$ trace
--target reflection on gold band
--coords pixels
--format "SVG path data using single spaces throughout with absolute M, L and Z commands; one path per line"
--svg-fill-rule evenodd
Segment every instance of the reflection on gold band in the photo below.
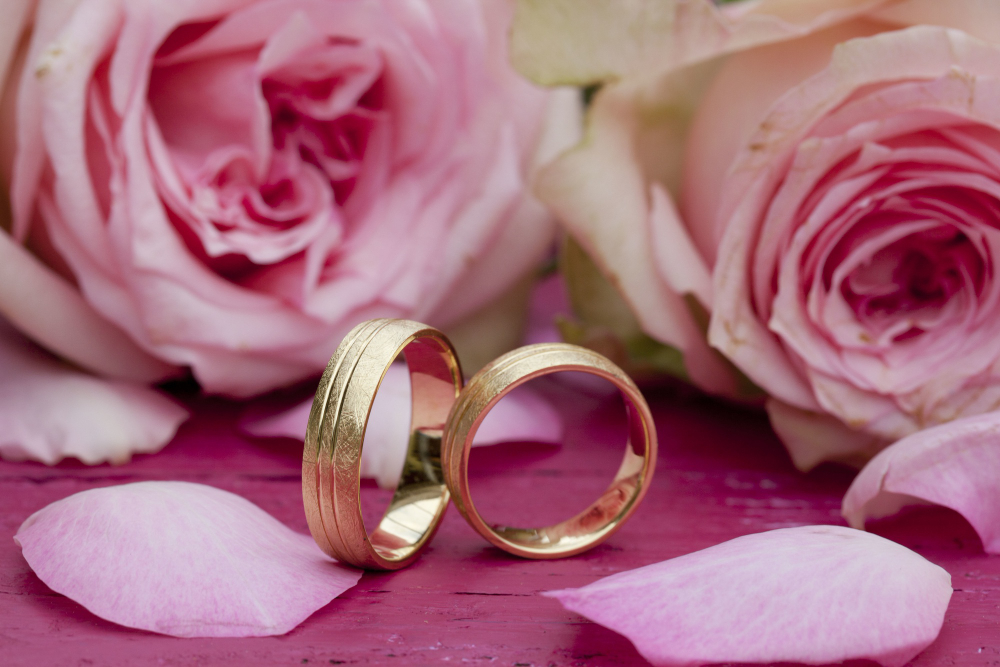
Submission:
M 437 330 L 413 321 L 380 319 L 363 322 L 350 332 L 333 355 L 321 379 L 310 414 L 303 453 L 303 496 L 309 529 L 322 550 L 337 560 L 369 569 L 394 570 L 410 564 L 433 535 L 450 499 L 442 474 L 440 452 L 444 422 L 462 387 L 462 377 L 457 357 L 449 341 Z M 370 535 L 365 531 L 360 504 L 360 459 L 367 420 L 377 389 L 388 367 L 402 352 L 409 368 L 412 393 L 412 413 L 409 444 L 401 479 L 389 507 L 376 530 Z
M 489 364 L 473 377 L 454 405 L 445 428 L 441 451 L 445 477 L 459 510 L 473 528 L 494 545 L 519 556 L 538 559 L 560 558 L 580 553 L 602 542 L 621 526 L 635 510 L 648 488 L 655 466 L 657 442 L 654 424 L 648 407 L 637 387 L 625 373 L 602 355 L 582 347 L 559 343 L 543 343 L 514 350 Z M 628 413 L 629 437 L 623 461 L 613 481 L 599 499 L 578 515 L 553 526 L 537 529 L 526 529 L 487 525 L 477 511 L 470 495 L 468 476 L 468 461 L 470 449 L 476 431 L 489 410 L 511 390 L 537 377 L 559 371 L 578 371 L 593 374 L 608 380 L 621 391 Z

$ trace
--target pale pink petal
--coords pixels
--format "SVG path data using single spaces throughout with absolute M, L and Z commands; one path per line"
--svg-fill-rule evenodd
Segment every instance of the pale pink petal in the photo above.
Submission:
M 52 465 L 69 456 L 88 464 L 127 462 L 134 453 L 150 453 L 158 451 L 171 440 L 180 424 L 188 418 L 187 411 L 160 393 L 140 384 L 96 378 L 62 363 L 35 347 L 0 320 L 0 457 L 13 460 L 33 460 Z
M 644 657 L 655 665 L 692 665 L 722 663 L 792 662 L 821 664 L 868 658 L 890 667 L 903 666 L 937 638 L 952 592 L 950 574 L 917 554 L 885 538 L 839 526 L 801 526 L 745 536 L 685 556 L 608 577 L 582 588 L 547 593 L 570 609 L 628 637 Z
M 508 442 L 560 443 L 563 435 L 563 425 L 560 415 L 549 402 L 536 393 L 527 388 L 517 388 L 490 410 L 475 434 L 475 445 L 492 445 Z
M 466 372 L 475 372 L 497 356 L 521 343 L 525 335 L 524 317 L 531 288 L 536 281 L 535 271 L 546 255 L 551 253 L 555 240 L 555 221 L 550 211 L 528 192 L 529 186 L 509 216 L 508 222 L 469 271 L 451 287 L 452 291 L 435 307 L 433 313 L 416 318 L 440 323 L 455 344 Z M 535 146 L 528 165 L 528 180 L 542 166 L 580 140 L 583 126 L 583 102 L 578 88 L 568 87 L 550 90 Z M 515 88 L 525 85 L 524 80 L 511 70 L 508 62 L 507 39 L 490 48 L 498 79 L 504 81 L 513 75 L 517 80 L 507 84 Z M 509 25 L 511 5 L 501 0 L 483 3 L 490 20 Z M 510 284 L 517 276 L 524 277 L 498 296 L 497 288 Z M 511 109 L 507 113 L 523 113 L 524 109 Z M 476 303 L 488 305 L 473 311 Z
M 772 427 L 786 448 L 796 468 L 802 471 L 808 471 L 825 461 L 835 461 L 860 468 L 887 443 L 869 433 L 851 429 L 838 419 L 827 414 L 803 410 L 774 399 L 767 399 L 766 408 Z
M 517 276 L 530 276 L 554 245 L 556 225 L 551 213 L 526 191 L 509 213 L 509 221 L 491 241 L 473 267 L 451 286 L 451 292 L 435 306 L 432 313 L 426 316 L 426 321 L 440 322 L 450 335 L 454 324 L 477 319 L 482 310 L 475 311 L 476 305 L 498 298 L 498 288 L 511 285 Z M 583 107 L 578 88 L 563 88 L 550 92 L 534 152 L 531 156 L 529 174 L 575 144 L 581 137 Z M 523 307 L 520 312 L 512 313 L 515 321 L 523 314 Z M 473 215 L 483 216 L 483 211 L 472 211 Z M 504 326 L 499 321 L 489 327 Z M 480 335 L 486 333 L 486 327 L 481 327 Z
M 157 381 L 178 373 L 177 369 L 154 358 L 140 348 L 121 330 L 99 315 L 73 286 L 41 262 L 5 232 L 0 231 L 0 313 L 21 330 L 52 351 L 90 370 L 107 375 L 140 381 Z
M 657 266 L 663 278 L 675 293 L 682 295 L 692 294 L 709 311 L 712 306 L 712 280 L 708 264 L 694 244 L 688 229 L 683 223 L 670 197 L 662 186 L 654 183 L 650 188 L 650 229 Z
M 727 395 L 736 393 L 735 380 L 729 368 L 711 351 L 682 294 L 677 293 L 660 273 L 654 237 L 666 244 L 671 236 L 683 235 L 683 230 L 661 230 L 656 238 L 650 228 L 654 225 L 681 224 L 671 218 L 674 209 L 662 200 L 668 194 L 660 189 L 654 218 L 646 179 L 640 167 L 636 137 L 639 130 L 636 98 L 641 97 L 634 88 L 624 84 L 614 84 L 604 87 L 589 109 L 586 138 L 579 146 L 563 154 L 540 172 L 536 182 L 536 192 L 553 210 L 625 299 L 648 335 L 679 350 L 685 355 L 686 367 L 693 382 L 710 392 Z M 686 288 L 699 284 L 696 278 L 678 283 Z M 691 263 L 698 267 L 698 258 L 691 258 Z
M 30 15 L 35 6 L 35 0 L 8 0 L 4 6 L 4 19 L 0 24 L 0 91 L 3 91 L 7 84 L 7 77 L 24 29 L 30 24 L 31 19 Z
M 44 60 L 47 47 L 51 46 L 69 19 L 78 0 L 68 0 L 64 2 L 46 2 L 36 3 L 33 19 L 31 41 L 25 60 L 25 69 L 30 71 L 21 73 L 19 82 L 12 78 L 9 83 L 18 87 L 15 101 L 17 120 L 15 131 L 17 148 L 10 184 L 10 203 L 15 237 L 24 239 L 30 224 L 29 210 L 31 193 L 36 189 L 41 179 L 46 160 L 41 115 L 42 103 L 39 72 L 45 73 Z
M 994 412 L 962 419 L 920 431 L 900 440 L 883 451 L 870 462 L 855 479 L 844 498 L 842 512 L 851 525 L 862 529 L 866 520 L 892 515 L 904 506 L 924 501 L 948 507 L 962 514 L 979 534 L 986 552 L 1000 554 L 1000 471 L 1000 413 Z
M 708 340 L 774 397 L 803 409 L 818 411 L 822 408 L 812 388 L 768 326 L 770 303 L 760 303 L 760 294 L 774 294 L 775 262 L 790 232 L 786 220 L 770 216 L 779 200 L 774 191 L 789 177 L 789 166 L 801 144 L 803 152 L 814 144 L 803 141 L 813 125 L 842 106 L 858 90 L 874 84 L 910 79 L 965 78 L 982 84 L 972 98 L 967 93 L 958 101 L 935 100 L 939 105 L 952 104 L 957 114 L 993 125 L 998 124 L 992 73 L 1000 60 L 1000 51 L 957 31 L 925 26 L 845 42 L 835 48 L 830 66 L 776 102 L 766 122 L 762 123 L 732 166 L 720 207 L 720 217 L 726 224 L 714 273 L 715 303 Z M 841 411 L 838 415 L 854 425 L 862 420 Z M 774 220 L 769 227 L 764 220 Z
M 663 72 L 757 45 L 792 39 L 867 13 L 888 0 L 765 0 L 717 8 L 711 0 L 642 0 L 624 3 L 619 0 L 601 0 L 587 3 L 586 11 L 581 11 L 578 0 L 519 0 L 512 38 L 512 62 L 522 73 L 540 84 L 584 84 L 636 74 L 647 75 Z
M 295 405 L 294 407 L 271 414 L 266 410 L 266 406 L 251 406 L 243 415 L 239 423 L 240 429 L 248 435 L 261 438 L 281 437 L 299 440 L 303 440 L 312 403 L 311 398 Z
M 512 2 L 451 0 L 430 3 L 209 0 L 177 3 L 43 0 L 18 99 L 18 155 L 11 195 L 16 239 L 37 228 L 87 303 L 145 351 L 178 366 L 188 366 L 207 392 L 246 396 L 301 381 L 320 370 L 351 322 L 378 316 L 407 316 L 450 328 L 501 295 L 543 258 L 555 236 L 555 224 L 542 207 L 525 197 L 534 148 L 539 144 L 548 94 L 510 70 L 506 44 Z M 335 160 L 337 150 L 317 156 L 326 170 L 357 173 L 358 181 L 348 199 L 334 204 L 309 160 L 295 151 L 273 153 L 274 176 L 296 176 L 294 189 L 262 207 L 258 181 L 272 148 L 285 144 L 270 125 L 271 83 L 287 85 L 297 109 L 329 129 L 326 117 L 375 80 L 371 99 L 354 109 L 375 128 L 361 132 L 358 160 Z M 236 217 L 239 229 L 208 215 L 222 186 L 211 178 L 192 190 L 192 170 L 199 164 L 209 171 L 218 166 L 208 158 L 236 157 L 232 182 L 251 194 L 224 210 L 238 212 L 248 200 L 257 212 L 283 204 L 273 215 Z M 311 72 L 347 91 L 322 102 L 301 86 Z M 48 320 L 33 327 L 16 322 L 34 335 L 61 338 Z M 208 80 L 217 99 L 186 95 Z M 354 62 L 364 70 L 341 81 Z M 71 357 L 53 342 L 44 343 Z
M 473 204 L 457 212 L 448 233 L 435 247 L 423 249 L 428 258 L 465 256 L 478 258 L 474 263 L 442 263 L 434 269 L 440 272 L 440 286 L 427 294 L 425 305 L 415 311 L 415 319 L 441 322 L 445 325 L 455 323 L 461 315 L 468 315 L 489 302 L 481 298 L 485 290 L 491 298 L 496 298 L 519 277 L 524 276 L 541 261 L 550 249 L 555 236 L 555 224 L 546 210 L 536 201 L 525 196 L 525 183 L 520 172 L 517 138 L 509 126 L 494 143 L 495 162 L 484 176 L 480 198 Z M 482 225 L 483 220 L 505 218 L 509 216 L 518 222 L 507 231 Z M 474 281 L 476 293 L 468 291 L 462 281 Z M 521 237 L 520 251 L 513 251 Z
M 309 536 L 294 532 L 245 498 L 208 486 L 183 482 L 142 482 L 81 492 L 43 508 L 25 520 L 15 537 L 29 565 L 46 585 L 76 601 L 97 616 L 121 625 L 181 637 L 240 637 L 286 634 L 359 580 L 362 572 L 336 563 L 324 555 Z
M 797 84 L 825 67 L 836 44 L 851 38 L 874 32 L 881 26 L 856 21 L 823 32 L 807 39 L 773 44 L 738 53 L 728 58 L 712 81 L 701 103 L 697 106 L 685 146 L 682 197 L 682 214 L 696 244 L 708 262 L 713 263 L 726 220 L 717 215 L 726 175 L 734 158 L 760 124 L 775 101 Z M 737 98 L 740 104 L 731 104 Z
M 475 373 L 495 358 L 522 344 L 526 335 L 527 313 L 530 306 L 532 289 L 537 280 L 537 273 L 532 271 L 493 301 L 459 321 L 442 328 L 457 351 L 463 371 L 468 374 Z M 540 206 L 533 200 L 524 200 L 535 206 Z M 434 321 L 432 318 L 421 321 Z
M 375 479 L 382 488 L 394 488 L 398 483 L 406 453 L 411 412 L 410 376 L 404 364 L 393 364 L 386 372 L 375 398 L 366 428 L 360 473 L 362 477 Z M 562 440 L 563 425 L 560 415 L 549 402 L 528 388 L 519 388 L 506 397 L 490 411 L 480 426 L 474 441 L 475 446 L 495 445 L 507 442 L 529 442 L 557 444 Z M 249 435 L 260 437 L 285 437 L 302 441 L 312 404 L 311 399 L 279 413 L 265 416 L 258 411 L 248 411 L 240 421 L 240 428 Z
M 996 43 L 1000 34 L 1000 4 L 986 0 L 949 0 L 945 3 L 938 0 L 904 0 L 899 2 L 891 3 L 873 12 L 873 18 L 901 26 L 924 25 L 937 25 L 961 30 L 975 37 Z

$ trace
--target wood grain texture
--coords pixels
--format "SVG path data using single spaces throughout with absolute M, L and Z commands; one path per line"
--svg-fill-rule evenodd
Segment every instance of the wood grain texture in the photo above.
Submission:
M 122 628 L 98 619 L 65 597 L 52 593 L 29 569 L 11 537 L 27 516 L 49 503 L 88 488 L 153 479 L 176 479 L 210 484 L 243 495 L 300 532 L 307 533 L 300 493 L 300 447 L 285 440 L 251 441 L 239 435 L 235 426 L 241 406 L 217 400 L 192 399 L 195 416 L 163 452 L 117 467 L 66 464 L 53 468 L 27 463 L 0 462 L 0 523 L 6 538 L 0 540 L 0 665 L 393 665 L 616 666 L 645 664 L 627 640 L 568 611 L 538 592 L 583 585 L 606 575 L 687 553 L 747 533 L 800 524 L 842 522 L 839 504 L 853 473 L 830 465 L 808 475 L 797 474 L 760 413 L 664 390 L 649 396 L 660 434 L 661 451 L 657 474 L 646 500 L 631 521 L 607 543 L 586 554 L 562 561 L 525 561 L 488 546 L 451 508 L 433 544 L 413 566 L 395 573 L 366 574 L 358 585 L 284 637 L 245 639 L 176 639 Z M 621 458 L 624 422 L 618 402 L 582 393 L 556 381 L 541 382 L 567 418 L 568 432 L 563 448 L 518 443 L 475 450 L 470 474 L 475 501 L 489 521 L 539 525 L 571 515 L 589 503 L 611 478 Z M 914 665 L 1000 665 L 1000 559 L 985 556 L 975 532 L 955 512 L 928 507 L 876 524 L 876 532 L 910 547 L 951 572 L 956 590 L 939 640 L 914 661 Z M 388 501 L 388 494 L 367 484 L 362 492 L 366 516 Z

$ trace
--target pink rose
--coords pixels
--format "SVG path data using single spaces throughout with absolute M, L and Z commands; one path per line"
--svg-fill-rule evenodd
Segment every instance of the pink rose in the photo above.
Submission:
M 73 319 L 51 314 L 57 296 L 46 297 L 46 311 L 0 281 L 0 307 L 19 327 L 52 349 L 98 372 L 155 380 L 188 365 L 206 391 L 249 396 L 318 373 L 342 337 L 360 319 L 403 316 L 453 328 L 506 293 L 545 256 L 554 230 L 545 209 L 525 194 L 526 179 L 538 149 L 551 95 L 521 80 L 506 64 L 509 7 L 503 1 L 437 0 L 40 0 L 16 100 L 16 151 L 11 182 L 14 237 L 26 242 L 43 264 L 20 257 L 34 274 L 20 283 L 58 296 L 58 302 L 75 311 Z M 0 250 L 21 252 L 5 238 Z
M 628 301 L 644 333 L 683 352 L 685 371 L 695 382 L 715 393 L 737 396 L 739 378 L 714 356 L 713 345 L 770 396 L 767 405 L 772 422 L 801 468 L 826 459 L 861 461 L 888 442 L 924 427 L 1000 407 L 1000 284 L 994 276 L 1000 248 L 1000 6 L 971 0 L 880 2 L 821 0 L 800 3 L 744 2 L 717 8 L 709 2 L 643 1 L 622 12 L 614 2 L 597 3 L 570 22 L 563 40 L 538 41 L 562 4 L 522 1 L 516 26 L 514 55 L 521 69 L 543 83 L 609 80 L 593 100 L 585 142 L 541 172 L 538 189 Z M 697 316 L 710 312 L 707 340 Z
M 156 452 L 168 442 L 188 415 L 187 411 L 153 389 L 125 380 L 102 380 L 58 360 L 40 350 L 7 324 L 8 317 L 27 328 L 42 332 L 39 341 L 60 342 L 69 355 L 87 354 L 97 336 L 117 346 L 119 353 L 103 370 L 125 378 L 161 374 L 170 368 L 138 350 L 122 333 L 81 305 L 73 289 L 0 230 L 0 459 L 30 459 L 53 464 L 68 456 L 89 464 L 105 462 L 124 463 L 136 452 Z M 34 0 L 12 0 L 4 5 L 4 19 L 0 25 L 0 109 L 9 110 L 13 103 L 11 72 L 19 69 L 19 44 L 23 43 L 31 26 Z M 14 139 L 9 131 L 0 132 L 0 153 L 9 154 Z M 0 225 L 9 228 L 8 212 L 0 208 Z M 4 178 L 9 180 L 9 164 L 4 164 Z

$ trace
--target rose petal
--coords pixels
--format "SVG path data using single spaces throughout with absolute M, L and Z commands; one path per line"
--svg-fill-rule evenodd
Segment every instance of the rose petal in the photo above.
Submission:
M 481 446 L 495 445 L 507 442 L 527 442 L 557 444 L 561 443 L 564 428 L 560 415 L 550 403 L 539 395 L 527 388 L 518 388 L 513 391 L 491 409 L 481 423 L 475 435 L 474 446 Z
M 294 532 L 248 500 L 213 487 L 183 482 L 142 482 L 81 492 L 52 504 L 29 517 L 14 536 L 30 566 L 48 587 L 73 599 L 98 616 L 118 624 L 175 636 L 243 637 L 285 634 L 359 580 L 362 572 L 338 564 L 326 557 L 310 537 Z
M 803 39 L 748 50 L 728 57 L 695 110 L 684 156 L 684 174 L 681 200 L 683 217 L 697 245 L 710 263 L 714 263 L 725 220 L 716 215 L 727 172 L 734 158 L 760 124 L 775 101 L 798 83 L 819 71 L 829 63 L 831 52 L 836 44 L 863 34 L 869 34 L 880 26 L 864 22 L 852 22 Z M 728 103 L 739 98 L 740 104 Z
M 127 462 L 133 453 L 150 453 L 158 451 L 170 441 L 181 423 L 189 416 L 186 410 L 161 394 L 142 385 L 127 382 L 100 379 L 71 368 L 41 351 L 0 320 L 0 457 L 15 460 L 35 460 L 51 465 L 69 456 L 88 464 Z
M 825 461 L 834 461 L 860 468 L 876 453 L 885 446 L 886 442 L 868 433 L 852 430 L 841 421 L 827 414 L 803 410 L 774 399 L 767 399 L 766 408 L 772 427 L 786 448 L 796 468 L 804 472 L 808 471 Z
M 1000 7 L 997 3 L 980 0 L 949 0 L 946 4 L 936 0 L 905 0 L 889 4 L 873 13 L 873 18 L 901 26 L 926 25 L 935 25 L 959 29 L 975 37 L 996 43 L 1000 28 Z
M 1000 413 L 994 412 L 958 420 L 920 431 L 900 440 L 877 455 L 856 477 L 843 500 L 842 513 L 852 526 L 863 528 L 867 519 L 888 516 L 897 512 L 904 506 L 925 501 L 948 507 L 962 514 L 979 534 L 987 553 L 1000 554 L 1000 486 L 996 483 L 1000 475 Z
M 887 0 L 814 0 L 791 2 L 781 0 L 761 1 L 719 9 L 711 0 L 642 0 L 624 3 L 619 0 L 600 0 L 588 2 L 585 11 L 580 11 L 578 0 L 519 0 L 512 33 L 511 55 L 514 66 L 531 79 L 544 85 L 561 84 L 582 85 L 637 73 L 652 75 L 753 46 L 799 37 L 870 11 Z
M 993 82 L 988 70 L 998 62 L 996 48 L 953 30 L 924 26 L 844 42 L 835 49 L 830 66 L 776 102 L 766 122 L 759 127 L 731 167 L 718 215 L 727 222 L 715 269 L 715 307 L 709 329 L 709 341 L 775 398 L 809 411 L 832 411 L 831 388 L 828 381 L 822 397 L 790 356 L 786 342 L 774 335 L 772 305 L 761 300 L 761 295 L 774 293 L 776 257 L 780 257 L 785 268 L 797 265 L 788 257 L 805 253 L 802 246 L 812 240 L 805 231 L 790 235 L 785 216 L 776 214 L 788 184 L 799 172 L 789 170 L 800 146 L 803 162 L 811 142 L 805 140 L 813 125 L 826 117 L 832 118 L 853 93 L 873 85 L 909 79 L 924 80 L 926 86 L 967 71 L 971 81 Z M 852 401 L 834 414 L 853 426 L 864 427 L 870 416 L 887 419 L 879 427 L 882 436 L 901 424 L 892 424 L 882 404 L 871 410 L 874 393 L 868 391 L 863 402 Z M 983 101 L 991 98 L 979 87 L 974 97 L 951 105 L 955 114 L 996 126 L 995 106 Z M 801 327 L 789 326 L 787 330 L 803 334 Z M 817 357 L 809 357 L 804 362 L 814 366 Z M 947 101 L 935 100 L 942 109 Z M 850 414 L 855 409 L 866 414 Z
M 411 411 L 409 374 L 404 364 L 393 364 L 386 372 L 373 403 L 366 428 L 361 463 L 361 477 L 375 478 L 381 488 L 394 488 L 398 483 L 406 453 Z M 476 433 L 474 446 L 494 445 L 506 442 L 532 442 L 558 444 L 562 440 L 563 426 L 559 413 L 542 397 L 526 388 L 519 388 L 506 397 L 488 413 Z M 249 435 L 259 437 L 286 437 L 302 441 L 312 404 L 312 398 L 282 412 L 267 416 L 249 410 L 240 421 L 240 428 Z
M 458 354 L 463 371 L 468 374 L 476 372 L 497 357 L 521 344 L 525 335 L 526 312 L 529 308 L 532 288 L 537 279 L 537 275 L 529 274 L 504 293 L 484 307 L 458 322 L 442 327 Z M 434 321 L 428 318 L 420 321 Z
M 664 280 L 676 294 L 683 295 L 689 294 L 695 296 L 706 309 L 711 310 L 712 304 L 712 280 L 707 262 L 701 257 L 688 229 L 684 226 L 671 198 L 660 184 L 654 183 L 650 188 L 650 229 L 657 266 Z
M 8 71 L 13 60 L 23 31 L 29 21 L 29 13 L 33 8 L 34 0 L 8 0 L 4 7 L 4 21 L 0 22 L 0 92 L 5 88 Z
M 587 136 L 583 142 L 541 170 L 536 181 L 536 192 L 552 209 L 607 277 L 620 291 L 648 335 L 679 350 L 684 354 L 685 366 L 693 382 L 705 390 L 722 395 L 736 394 L 736 382 L 731 371 L 707 345 L 704 335 L 683 298 L 662 275 L 657 261 L 671 241 L 688 238 L 665 191 L 657 188 L 649 189 L 640 168 L 638 150 L 639 125 L 635 90 L 624 84 L 607 85 L 594 100 L 588 112 Z M 704 262 L 695 255 L 688 263 L 699 268 Z M 654 225 L 665 228 L 652 237 L 649 228 Z M 706 285 L 699 297 L 710 301 Z M 683 289 L 696 289 L 695 284 L 679 283 Z
M 800 662 L 814 665 L 864 657 L 888 666 L 902 666 L 937 638 L 952 593 L 950 574 L 914 552 L 884 538 L 838 526 L 803 526 L 744 536 L 705 550 L 605 578 L 582 588 L 547 593 L 568 608 L 627 636 L 645 658 L 656 665 L 690 665 L 712 663 Z
M 140 381 L 157 381 L 177 374 L 177 369 L 154 358 L 142 350 L 123 332 L 96 313 L 75 288 L 14 241 L 6 232 L 0 231 L 0 312 L 20 329 L 54 352 L 90 370 L 111 376 Z
M 351 322 L 379 316 L 411 317 L 447 328 L 476 313 L 535 267 L 551 249 L 556 225 L 544 208 L 525 199 L 533 152 L 539 145 L 548 93 L 524 81 L 507 64 L 507 32 L 514 6 L 508 0 L 425 2 L 258 2 L 214 0 L 175 7 L 159 3 L 42 1 L 18 96 L 18 151 L 11 194 L 15 239 L 41 237 L 91 309 L 117 326 L 121 338 L 176 366 L 189 366 L 205 391 L 246 397 L 303 380 L 320 370 Z M 360 152 L 344 162 L 335 156 L 346 144 L 306 158 L 271 132 L 271 83 L 288 84 L 296 108 L 329 129 L 323 116 L 353 97 L 361 131 L 348 142 Z M 245 176 L 250 199 L 232 199 L 234 212 L 249 204 L 257 213 L 288 203 L 279 213 L 238 218 L 238 230 L 225 220 L 210 234 L 201 234 L 208 203 Z M 190 173 L 207 155 L 238 156 L 246 169 L 192 192 Z M 325 170 L 359 174 L 348 199 L 331 208 L 328 188 L 317 194 L 314 156 Z M 35 329 L 10 318 L 38 339 L 45 332 L 58 341 L 44 343 L 70 357 L 56 343 L 80 345 L 68 326 L 45 328 L 66 318 L 33 314 Z M 257 186 L 269 162 L 276 177 L 300 175 L 287 192 L 263 204 Z M 325 110 L 309 84 L 316 76 L 340 90 Z M 73 358 L 82 364 L 115 348 L 113 340 Z M 192 103 L 205 113 L 193 115 L 190 91 L 212 82 Z M 309 222 L 298 231 L 288 227 L 301 213 Z M 371 100 L 355 95 L 373 81 Z M 266 238 L 282 237 L 281 247 L 267 247 Z M 0 280 L 0 308 L 9 285 Z M 219 232 L 235 246 L 216 243 Z M 16 304 L 29 310 L 33 303 L 23 298 Z
M 508 224 L 492 239 L 475 264 L 475 270 L 467 273 L 452 286 L 451 290 L 428 315 L 414 316 L 422 321 L 440 322 L 450 335 L 454 326 L 470 319 L 477 320 L 481 307 L 477 313 L 472 303 L 488 303 L 489 298 L 502 298 L 497 287 L 511 284 L 516 276 L 531 276 L 539 263 L 551 250 L 554 240 L 555 222 L 550 212 L 532 196 L 524 195 L 512 209 Z M 565 88 L 552 91 L 549 96 L 546 112 L 530 167 L 531 173 L 579 141 L 582 130 L 582 102 L 578 89 Z M 475 211 L 474 216 L 483 216 L 483 211 Z M 450 252 L 468 252 L 457 248 Z

